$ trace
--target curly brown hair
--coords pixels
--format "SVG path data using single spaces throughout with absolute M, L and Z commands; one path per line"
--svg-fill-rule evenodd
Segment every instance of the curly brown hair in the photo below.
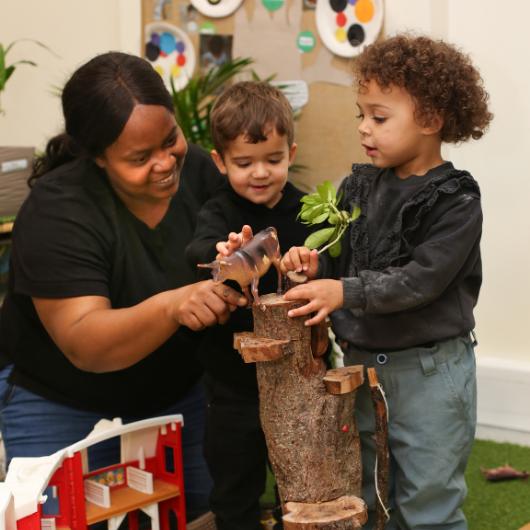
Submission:
M 488 108 L 489 94 L 484 90 L 482 77 L 468 56 L 454 46 L 440 40 L 434 40 L 425 36 L 416 36 L 409 34 L 401 34 L 367 46 L 354 62 L 354 71 L 360 91 L 367 81 L 373 80 L 382 88 L 387 88 L 393 85 L 403 88 L 412 96 L 416 106 L 415 120 L 421 125 L 428 125 L 436 115 L 443 117 L 443 124 L 440 134 L 442 142 L 457 143 L 470 139 L 480 139 L 493 117 Z

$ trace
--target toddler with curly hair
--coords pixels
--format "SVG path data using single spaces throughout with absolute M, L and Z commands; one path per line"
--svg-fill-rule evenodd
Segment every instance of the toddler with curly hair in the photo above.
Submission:
M 482 281 L 480 247 L 482 220 L 479 186 L 469 172 L 460 170 L 441 157 L 442 142 L 456 143 L 481 137 L 492 118 L 480 74 L 465 54 L 450 44 L 423 36 L 402 34 L 368 46 L 355 61 L 360 140 L 372 164 L 353 164 L 352 173 L 341 185 L 342 208 L 351 210 L 360 205 L 361 217 L 351 224 L 338 259 L 301 247 L 291 247 L 281 262 L 285 270 L 305 271 L 312 281 L 289 290 L 284 298 L 309 300 L 302 307 L 291 310 L 290 316 L 308 315 L 307 325 L 313 325 L 330 315 L 334 331 L 343 346 L 346 363 L 375 367 L 386 394 L 389 416 L 390 490 L 388 529 L 461 530 L 468 528 L 461 506 L 466 494 L 464 472 L 474 437 L 476 421 L 476 387 L 474 321 L 473 311 Z M 362 446 L 363 472 L 363 496 L 371 512 L 367 528 L 373 528 L 377 494 L 374 487 L 375 452 L 374 441 L 374 414 L 367 388 L 362 388 L 357 394 L 356 413 Z

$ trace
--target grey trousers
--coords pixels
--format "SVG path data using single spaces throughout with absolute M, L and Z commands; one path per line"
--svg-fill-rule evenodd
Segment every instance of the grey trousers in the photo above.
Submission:
M 467 524 L 461 507 L 467 492 L 464 473 L 474 438 L 476 423 L 476 372 L 473 342 L 469 338 L 460 337 L 436 343 L 432 348 L 417 347 L 390 353 L 374 354 L 348 348 L 345 352 L 345 365 L 360 364 L 375 367 L 388 402 L 390 463 L 389 489 L 390 519 L 385 528 L 392 530 L 466 530 Z M 376 497 L 374 483 L 375 451 L 374 434 L 374 411 L 367 384 L 357 392 L 356 417 L 361 439 L 363 474 L 362 496 L 369 506 L 370 517 L 365 529 L 373 528 Z

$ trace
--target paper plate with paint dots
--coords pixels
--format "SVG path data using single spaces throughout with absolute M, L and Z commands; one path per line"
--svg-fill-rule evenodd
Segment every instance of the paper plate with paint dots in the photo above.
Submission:
M 172 79 L 174 85 L 177 90 L 184 88 L 193 74 L 196 60 L 194 48 L 187 34 L 174 25 L 163 22 L 155 22 L 146 26 L 145 31 L 145 57 L 152 64 L 154 69 L 160 74 L 169 90 L 171 86 L 170 79 Z
M 359 54 L 363 48 L 375 41 L 381 29 L 383 20 L 383 0 L 317 0 L 316 10 L 315 14 L 318 32 L 324 44 L 332 53 L 344 57 L 352 57 Z
M 202 14 L 209 17 L 216 18 L 228 16 L 236 10 L 241 4 L 243 0 L 191 0 L 191 4 Z

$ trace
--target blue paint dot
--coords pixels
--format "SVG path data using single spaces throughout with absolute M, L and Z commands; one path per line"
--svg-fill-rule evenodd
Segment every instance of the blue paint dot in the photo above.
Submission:
M 357 0 L 348 0 L 350 5 L 355 5 Z
M 172 34 L 168 32 L 163 32 L 160 38 L 160 50 L 169 55 L 175 50 L 176 46 L 175 38 Z
M 180 41 L 179 40 L 176 44 L 176 49 L 179 54 L 185 53 L 184 52 L 185 50 L 185 46 L 184 42 Z

